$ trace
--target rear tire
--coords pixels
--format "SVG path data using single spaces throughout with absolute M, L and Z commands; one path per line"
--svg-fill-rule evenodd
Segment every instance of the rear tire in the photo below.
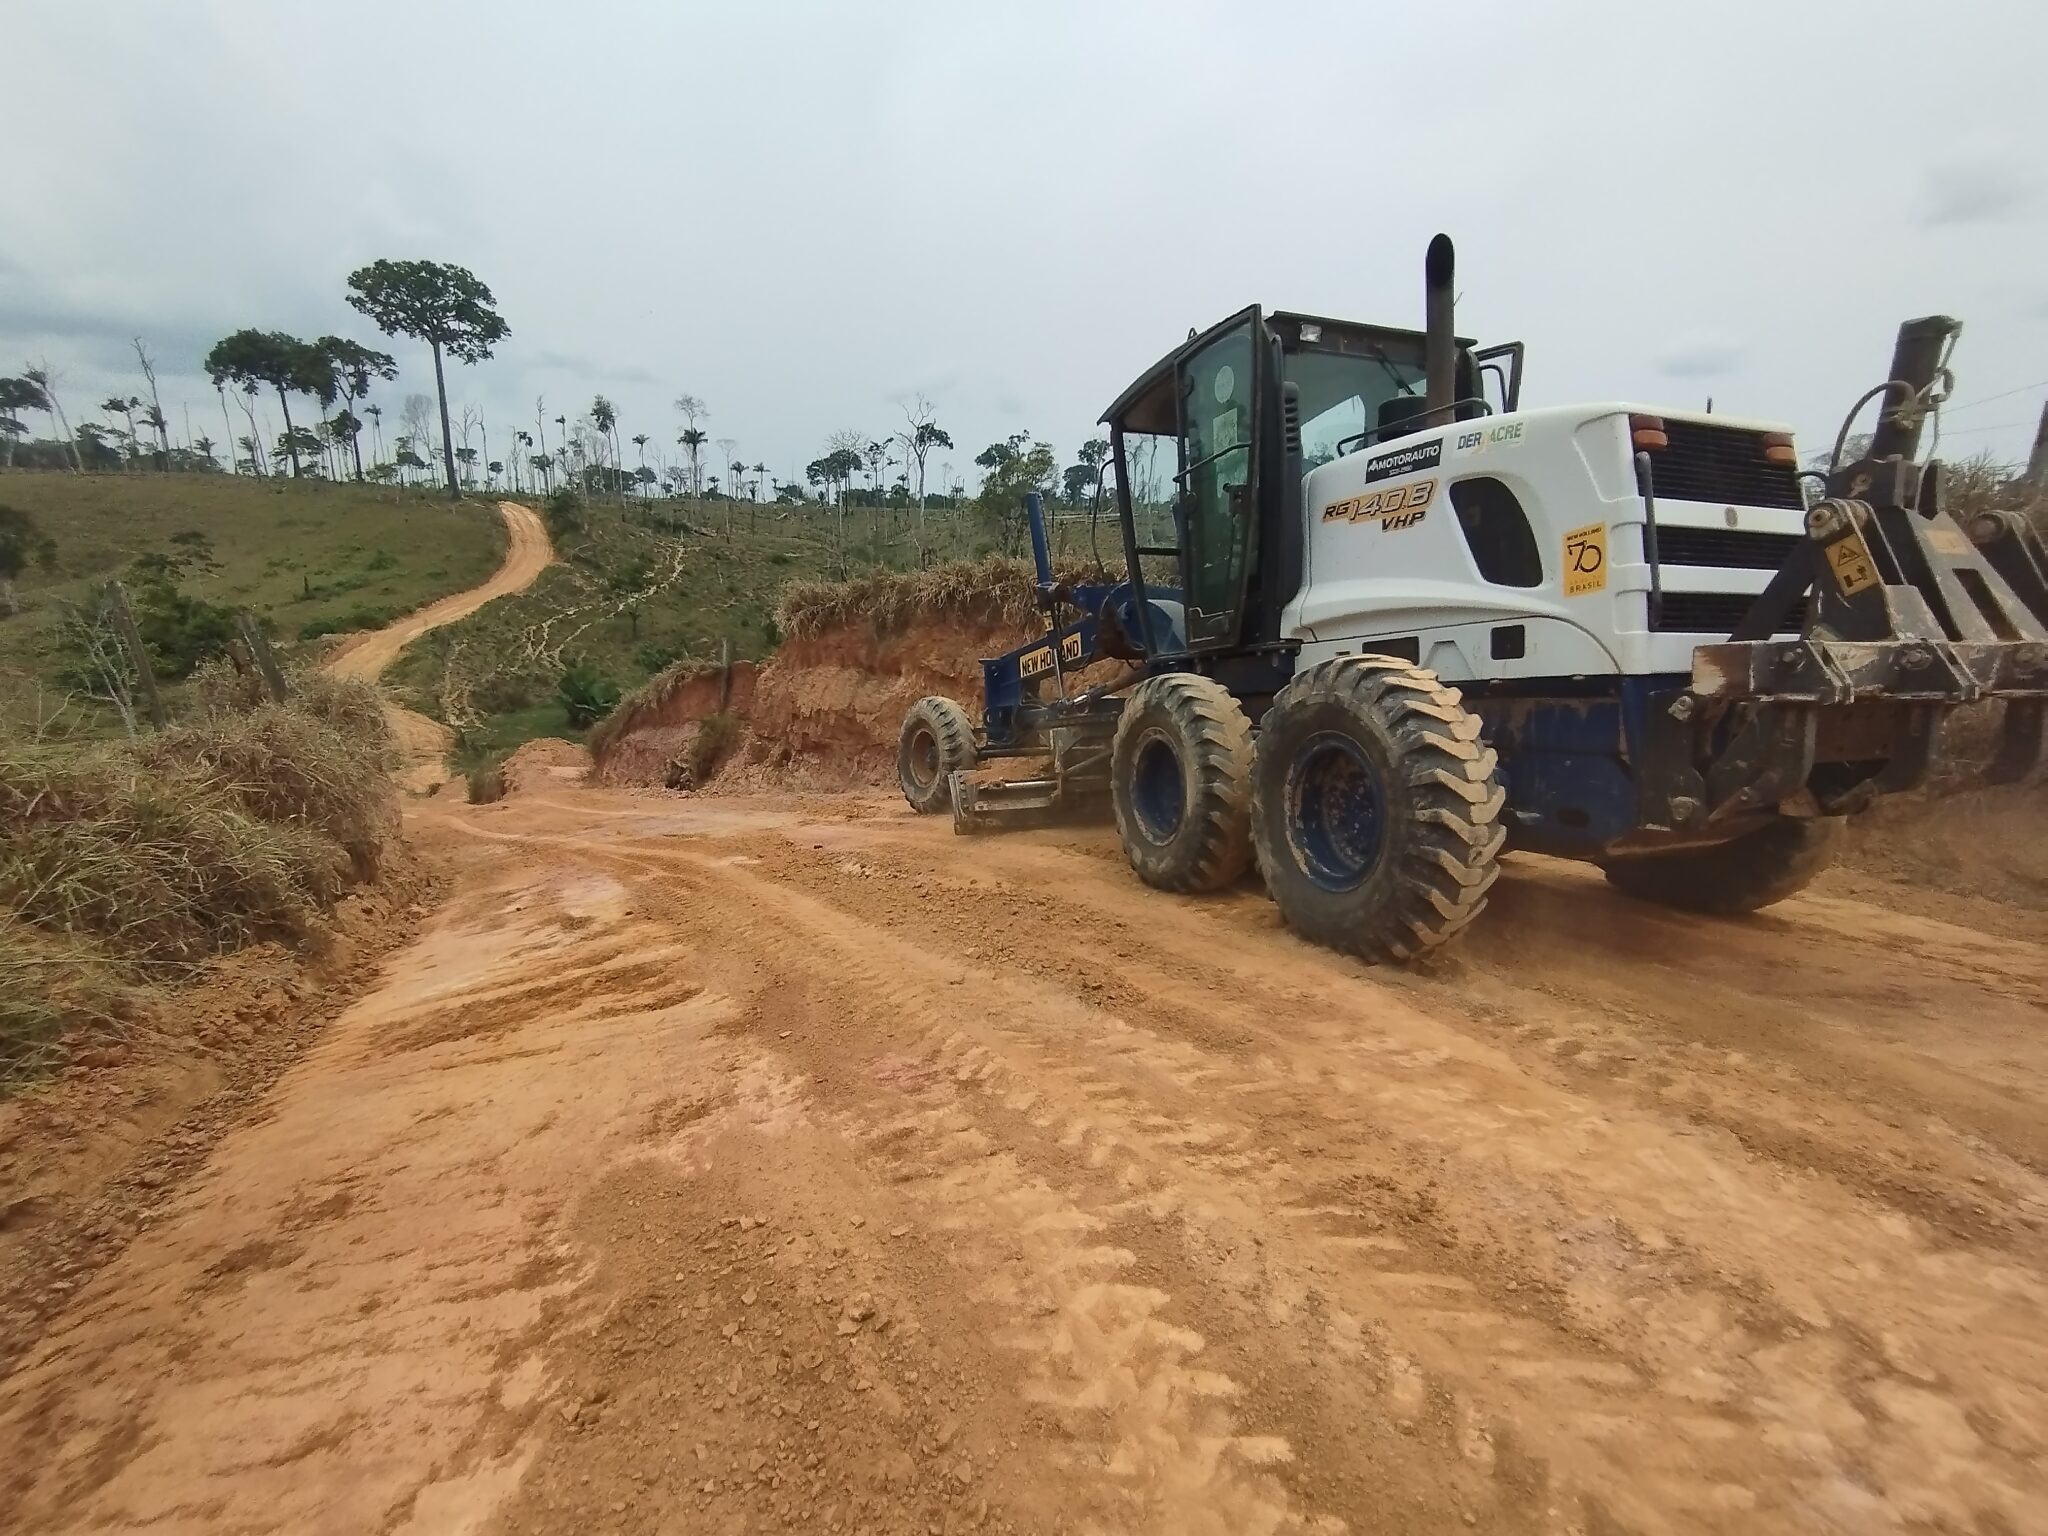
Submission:
M 1602 867 L 1608 882 L 1632 897 L 1683 911 L 1726 916 L 1742 915 L 1781 901 L 1804 889 L 1831 863 L 1841 837 L 1844 818 L 1780 818 L 1741 836 L 1717 845 L 1616 857 Z
M 926 696 L 910 707 L 900 731 L 898 761 L 899 784 L 911 808 L 919 814 L 935 814 L 952 809 L 951 773 L 973 768 L 978 760 L 972 725 L 962 706 L 943 696 Z
M 1195 673 L 1169 673 L 1140 682 L 1127 697 L 1112 740 L 1110 775 L 1114 816 L 1126 856 L 1142 881 L 1161 889 L 1188 894 L 1215 891 L 1236 881 L 1250 865 L 1249 813 L 1253 748 L 1250 722 L 1235 698 L 1221 684 Z
M 1254 771 L 1253 834 L 1259 865 L 1284 920 L 1304 937 L 1375 963 L 1411 960 L 1450 941 L 1479 914 L 1498 871 L 1505 792 L 1496 780 L 1496 753 L 1480 740 L 1481 723 L 1433 673 L 1395 658 L 1362 656 L 1330 661 L 1297 675 L 1282 689 L 1261 721 Z

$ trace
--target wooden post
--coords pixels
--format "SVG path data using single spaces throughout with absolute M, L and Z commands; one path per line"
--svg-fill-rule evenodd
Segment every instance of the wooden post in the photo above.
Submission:
M 154 673 L 150 657 L 142 641 L 122 584 L 116 581 L 109 583 L 108 600 L 116 629 L 135 675 L 153 726 L 162 730 L 168 723 L 167 713 Z
M 263 631 L 251 615 L 245 613 L 238 616 L 238 624 L 273 701 L 283 702 L 290 691 L 282 670 Z
M 722 639 L 721 652 L 720 714 L 726 713 L 730 705 L 732 685 L 732 643 L 729 636 Z
M 2048 491 L 2048 402 L 2044 402 L 2024 479 L 2028 487 L 2037 493 Z

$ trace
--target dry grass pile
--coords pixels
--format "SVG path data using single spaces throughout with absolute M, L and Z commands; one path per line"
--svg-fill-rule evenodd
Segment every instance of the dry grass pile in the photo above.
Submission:
M 158 734 L 132 742 L 6 744 L 0 747 L 0 990 L 9 1000 L 0 1020 L 0 1082 L 33 1068 L 89 988 L 82 980 L 97 970 L 105 984 L 174 974 L 195 962 L 262 938 L 304 939 L 349 885 L 374 876 L 380 853 L 396 827 L 395 797 L 386 771 L 393 748 L 373 689 L 358 683 L 312 679 L 286 703 L 212 708 Z
M 1034 569 L 1028 561 L 991 555 L 979 561 L 950 561 L 912 572 L 878 570 L 845 582 L 798 581 L 785 587 L 777 608 L 777 621 L 782 634 L 798 640 L 841 628 L 865 625 L 878 637 L 901 633 L 919 623 L 946 620 L 1027 630 L 1043 623 L 1036 604 Z M 1090 569 L 1077 561 L 1056 566 L 1055 575 L 1065 581 L 1084 580 Z

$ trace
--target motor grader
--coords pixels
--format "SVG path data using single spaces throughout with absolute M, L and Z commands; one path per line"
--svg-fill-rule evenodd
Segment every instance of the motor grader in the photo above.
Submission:
M 1953 514 L 1942 464 L 1919 459 L 1923 431 L 1949 389 L 1957 321 L 1935 315 L 1902 325 L 1887 376 L 1857 404 L 1878 409 L 1867 451 L 1844 459 L 1853 409 L 1825 472 L 1806 472 L 1784 423 L 1618 401 L 1524 408 L 1522 345 L 1477 346 L 1454 330 L 1452 243 L 1438 235 L 1425 260 L 1426 324 L 1420 332 L 1250 307 L 1187 339 L 1120 394 L 1105 413 L 1122 570 L 1074 584 L 1054 580 L 1039 499 L 1028 508 L 1044 634 L 984 662 L 979 718 L 944 697 L 919 700 L 901 726 L 898 779 L 918 812 L 952 811 L 960 831 L 1107 807 L 1137 876 L 1170 892 L 1214 891 L 1256 866 L 1286 922 L 1306 936 L 1373 961 L 1406 961 L 1438 948 L 1478 916 L 1507 848 L 1593 861 L 1629 895 L 1696 911 L 1742 914 L 1793 894 L 1825 867 L 1848 814 L 1926 782 L 1956 709 L 1989 700 L 2003 705 L 1985 780 L 2010 783 L 2039 771 L 2048 698 L 2048 558 L 2037 530 L 2015 513 Z M 1010 757 L 1048 760 L 1041 777 L 986 783 L 981 766 Z M 1123 662 L 1111 681 L 1085 681 L 1093 662 Z

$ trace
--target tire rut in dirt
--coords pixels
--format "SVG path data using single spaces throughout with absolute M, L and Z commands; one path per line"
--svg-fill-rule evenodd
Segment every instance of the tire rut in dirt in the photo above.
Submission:
M 1200 1051 L 1113 1023 L 1053 997 L 988 1004 L 971 1032 L 940 1021 L 903 1041 L 903 1022 L 948 1018 L 955 996 L 943 963 L 914 946 L 886 939 L 811 897 L 740 871 L 720 871 L 755 888 L 745 906 L 783 939 L 806 936 L 792 951 L 843 999 L 868 999 L 861 1011 L 894 1023 L 898 1052 L 936 1060 L 948 1082 L 979 1090 L 1040 1129 L 1043 1152 L 989 1133 L 985 1114 L 956 1099 L 928 1121 L 912 1116 L 877 1130 L 884 1140 L 939 1133 L 958 1166 L 940 1192 L 961 1222 L 1010 1228 L 1017 1221 L 1092 1226 L 1078 1217 L 1010 1210 L 986 1181 L 988 1165 L 1021 1156 L 1044 1171 L 1073 1156 L 1113 1177 L 1123 1196 L 1115 1207 L 1154 1222 L 1195 1217 L 1200 1246 L 1257 1249 L 1254 1237 L 1292 1228 L 1315 1254 L 1300 1267 L 1268 1247 L 1262 1258 L 1288 1292 L 1326 1290 L 1351 1329 L 1382 1329 L 1402 1347 L 1372 1366 L 1396 1419 L 1437 1400 L 1473 1441 L 1525 1448 L 1501 1464 L 1525 1484 L 1532 1476 L 1550 1488 L 1556 1507 L 1651 1519 L 1659 1503 L 1706 1508 L 1742 1497 L 1743 1467 L 1712 1471 L 1735 1437 L 1732 1424 L 1710 1406 L 1664 1395 L 1643 1369 L 1502 1307 L 1452 1267 L 1424 1264 L 1430 1250 L 1358 1224 L 1355 1205 L 1332 1207 L 1283 1160 L 1199 1106 L 1277 1090 L 1288 1096 L 1287 1117 L 1301 1118 L 1289 1081 L 1235 1071 Z M 1088 1332 L 1115 1325 L 1144 1337 L 1156 1302 L 1123 1316 L 1124 1295 L 1083 1263 L 1080 1276 L 1105 1312 L 1069 1320 Z M 1096 1039 L 1103 1070 L 1075 1062 L 1070 1041 L 1082 1033 Z M 1497 1382 L 1464 1377 L 1471 1365 L 1505 1359 Z M 1048 1381 L 1049 1402 L 1066 1401 L 1057 1383 L 1074 1364 L 1065 1360 Z M 1185 1368 L 1170 1348 L 1158 1356 L 1159 1371 Z M 1261 1305 L 1271 1305 L 1270 1280 L 1248 1292 Z M 1190 1427 L 1164 1430 L 1176 1438 L 1199 1438 Z
M 915 1063 L 942 1051 L 945 1076 L 1041 1096 L 1019 1112 L 1047 1123 L 1031 1144 L 978 1111 L 981 1141 L 1066 1184 L 1075 1159 L 1113 1176 L 1187 1232 L 1198 1261 L 1167 1270 L 1184 1308 L 1232 1280 L 1233 1255 L 1256 1255 L 1279 1285 L 1319 1292 L 1394 1351 L 1373 1365 L 1390 1399 L 1441 1401 L 1557 1489 L 1559 1508 L 1603 1509 L 1618 1528 L 1803 1529 L 1830 1513 L 1830 1489 L 1995 1520 L 2023 1506 L 2025 1419 L 2039 1346 L 2016 1327 L 2028 1273 L 1972 1250 L 1944 1250 L 1823 1183 L 1758 1165 L 1726 1139 L 1698 1140 L 1683 1116 L 1589 1101 L 1573 1085 L 1526 1080 L 1494 1047 L 1469 1045 L 1334 961 L 1303 958 L 1239 923 L 1262 907 L 1248 898 L 1168 926 L 1121 917 L 1120 875 L 1038 838 L 1005 845 L 997 882 L 932 879 L 934 838 L 907 822 L 862 831 L 873 854 L 804 853 L 777 832 L 738 843 L 744 867 L 677 843 L 620 853 L 618 863 L 702 893 L 716 912 L 750 914 L 729 942 L 791 954 L 847 1007 L 842 1027 Z M 1903 1373 L 1878 1414 L 1861 1405 L 1871 1374 Z M 1978 1439 L 1959 1448 L 1939 1428 L 1967 1410 Z M 933 946 L 984 957 L 995 959 L 962 969 Z M 1304 1365 L 1303 1382 L 1320 1393 L 1321 1359 Z M 1031 890 L 1070 884 L 1053 908 Z M 968 1024 L 957 987 L 976 985 Z

